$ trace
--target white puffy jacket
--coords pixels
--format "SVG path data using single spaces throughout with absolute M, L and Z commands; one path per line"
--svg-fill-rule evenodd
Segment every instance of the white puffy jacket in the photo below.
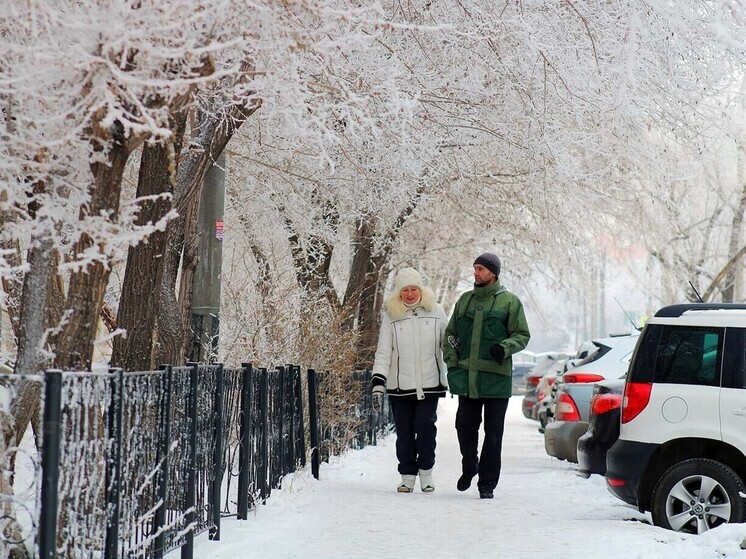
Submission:
M 421 299 L 415 308 L 407 308 L 396 293 L 386 300 L 374 363 L 372 385 L 385 385 L 389 396 L 415 396 L 419 399 L 424 399 L 426 394 L 433 396 L 444 395 L 447 385 L 447 372 L 442 353 L 442 343 L 447 321 L 447 317 L 441 305 L 436 302 L 433 292 L 428 287 L 423 287 Z

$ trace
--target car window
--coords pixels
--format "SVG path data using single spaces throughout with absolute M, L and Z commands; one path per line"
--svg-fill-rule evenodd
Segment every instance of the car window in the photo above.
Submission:
M 634 355 L 632 361 L 627 380 L 633 382 L 649 383 L 653 382 L 653 374 L 657 357 L 658 347 L 663 329 L 662 325 L 656 324 L 647 324 L 642 333 Z
M 746 329 L 730 327 L 726 331 L 725 346 L 722 370 L 722 387 L 742 389 L 746 388 Z
M 611 348 L 602 344 L 601 346 L 596 346 L 592 352 L 582 359 L 576 362 L 573 366 L 578 367 L 595 361 L 599 359 L 611 350 Z
M 722 328 L 710 328 L 683 326 L 666 326 L 662 330 L 656 356 L 653 377 L 654 382 L 716 386 L 720 386 L 720 365 L 724 332 Z

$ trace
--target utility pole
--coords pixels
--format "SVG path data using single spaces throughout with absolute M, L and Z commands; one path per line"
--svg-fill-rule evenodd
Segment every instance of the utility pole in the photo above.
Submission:
M 606 320 L 606 312 L 605 308 L 606 296 L 606 282 L 607 254 L 605 246 L 602 252 L 602 258 L 601 267 L 599 273 L 599 333 L 601 337 L 609 336 L 610 332 Z
M 216 160 L 206 174 L 199 204 L 197 229 L 200 233 L 198 252 L 198 261 L 194 276 L 190 336 L 189 361 L 214 363 L 217 359 L 218 347 L 222 264 L 222 245 L 224 229 L 225 181 L 225 155 L 223 152 Z

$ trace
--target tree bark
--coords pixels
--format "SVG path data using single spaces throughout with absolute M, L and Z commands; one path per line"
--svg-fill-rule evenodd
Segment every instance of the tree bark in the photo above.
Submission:
M 120 301 L 117 316 L 117 326 L 126 330 L 126 335 L 114 337 L 112 357 L 112 365 L 128 370 L 151 370 L 158 364 L 154 362 L 154 343 L 161 284 L 167 252 L 168 234 L 165 230 L 152 233 L 148 240 L 129 249 Z M 137 198 L 173 194 L 175 174 L 177 166 L 175 154 L 180 152 L 187 112 L 182 111 L 173 122 L 174 140 L 152 145 L 146 144 L 143 148 L 138 180 Z M 162 197 L 157 199 L 142 200 L 136 223 L 140 225 L 159 222 L 172 208 L 172 199 Z
M 378 223 L 374 215 L 359 219 L 355 235 L 353 257 L 343 306 L 347 313 L 347 327 L 355 328 L 358 334 L 358 368 L 368 368 L 372 366 L 377 341 L 378 319 L 383 303 L 383 293 L 386 278 L 389 272 L 389 264 L 397 236 L 416 207 L 424 188 L 420 186 L 408 204 L 403 208 L 392 227 L 382 234 L 377 232 Z
M 746 210 L 746 183 L 744 183 L 741 194 L 738 206 L 734 209 L 734 215 L 732 220 L 728 254 L 732 255 L 736 254 L 741 243 L 742 232 L 744 217 Z M 722 301 L 727 303 L 734 302 L 735 298 L 737 265 L 730 266 L 723 281 L 724 285 L 721 291 L 722 295 Z
M 199 247 L 200 237 L 203 232 L 197 231 L 196 227 L 198 218 L 199 195 L 192 200 L 186 211 L 182 262 L 178 303 L 178 315 L 184 334 L 181 338 L 181 346 L 180 351 L 182 356 L 187 357 L 190 353 L 190 343 L 192 336 L 191 312 L 193 297 L 193 284 L 199 257 Z
M 64 309 L 64 317 L 65 323 L 59 336 L 54 366 L 66 370 L 90 370 L 92 362 L 94 344 L 105 291 L 110 273 L 110 267 L 100 262 L 74 272 L 70 276 L 68 295 Z M 118 217 L 123 170 L 135 143 L 131 141 L 126 143 L 113 142 L 106 163 L 97 162 L 91 165 L 94 179 L 91 188 L 89 205 L 81 210 L 81 218 L 90 215 L 100 215 L 103 211 L 113 219 Z M 74 246 L 74 255 L 80 255 L 93 246 L 93 241 L 90 236 L 84 233 Z
M 716 276 L 702 295 L 703 302 L 708 302 L 711 298 L 713 294 L 728 274 L 740 261 L 746 254 L 746 246 L 742 246 L 741 249 L 736 252 Z
M 167 239 L 168 255 L 164 264 L 158 304 L 158 340 L 156 352 L 158 363 L 181 364 L 185 362 L 184 339 L 188 326 L 179 312 L 180 304 L 179 299 L 185 302 L 187 297 L 191 297 L 191 283 L 193 275 L 181 283 L 178 298 L 176 291 L 177 275 L 186 231 L 194 229 L 194 223 L 187 222 L 196 220 L 196 210 L 193 218 L 188 218 L 192 204 L 197 204 L 206 172 L 217 159 L 240 126 L 258 109 L 259 105 L 249 107 L 235 106 L 225 114 L 203 113 L 200 118 L 199 133 L 189 143 L 189 150 L 179 162 L 174 193 L 174 204 L 180 217 L 171 221 L 167 228 Z

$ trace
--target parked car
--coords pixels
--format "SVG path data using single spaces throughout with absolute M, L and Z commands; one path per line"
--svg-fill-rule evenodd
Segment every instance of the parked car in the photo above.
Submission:
M 545 409 L 554 384 L 556 380 L 563 372 L 566 361 L 566 359 L 559 359 L 551 366 L 540 380 L 536 390 L 537 401 L 532 411 L 532 418 L 539 421 L 542 427 L 546 423 L 542 423 L 540 415 L 543 409 Z
M 746 420 L 746 305 L 720 304 L 682 304 L 662 308 L 647 322 L 628 374 L 624 389 L 619 438 L 607 453 L 606 485 L 613 494 L 642 511 L 650 510 L 654 525 L 678 531 L 699 534 L 728 522 L 745 522 L 746 516 Z
M 560 362 L 545 375 L 540 382 L 537 388 L 537 396 L 538 402 L 535 414 L 540 424 L 539 432 L 543 433 L 546 425 L 553 420 L 555 412 L 556 393 L 565 372 L 579 363 L 580 359 L 568 359 Z M 545 382 L 546 386 L 542 386 Z
M 513 363 L 512 380 L 512 395 L 520 395 L 525 394 L 526 388 L 526 378 L 534 366 L 534 364 L 524 363 Z
M 635 334 L 595 340 L 594 344 L 598 347 L 597 351 L 591 354 L 577 366 L 567 371 L 563 376 L 556 393 L 555 412 L 553 420 L 546 425 L 544 432 L 546 452 L 551 456 L 577 463 L 577 444 L 580 437 L 587 431 L 590 413 L 590 401 L 593 393 L 594 383 L 604 380 L 617 378 L 625 374 L 639 334 Z
M 552 355 L 547 355 L 538 362 L 526 376 L 526 388 L 524 397 L 522 403 L 522 410 L 525 417 L 529 419 L 534 419 L 533 414 L 534 407 L 537 403 L 537 387 L 541 379 L 550 367 L 554 365 L 559 358 Z
M 590 411 L 588 429 L 577 441 L 577 456 L 580 474 L 585 477 L 595 474 L 604 475 L 606 471 L 606 455 L 610 447 L 615 443 L 619 436 L 619 427 L 622 403 L 622 394 L 625 381 L 622 379 L 606 380 L 594 384 L 593 393 L 590 404 Z

